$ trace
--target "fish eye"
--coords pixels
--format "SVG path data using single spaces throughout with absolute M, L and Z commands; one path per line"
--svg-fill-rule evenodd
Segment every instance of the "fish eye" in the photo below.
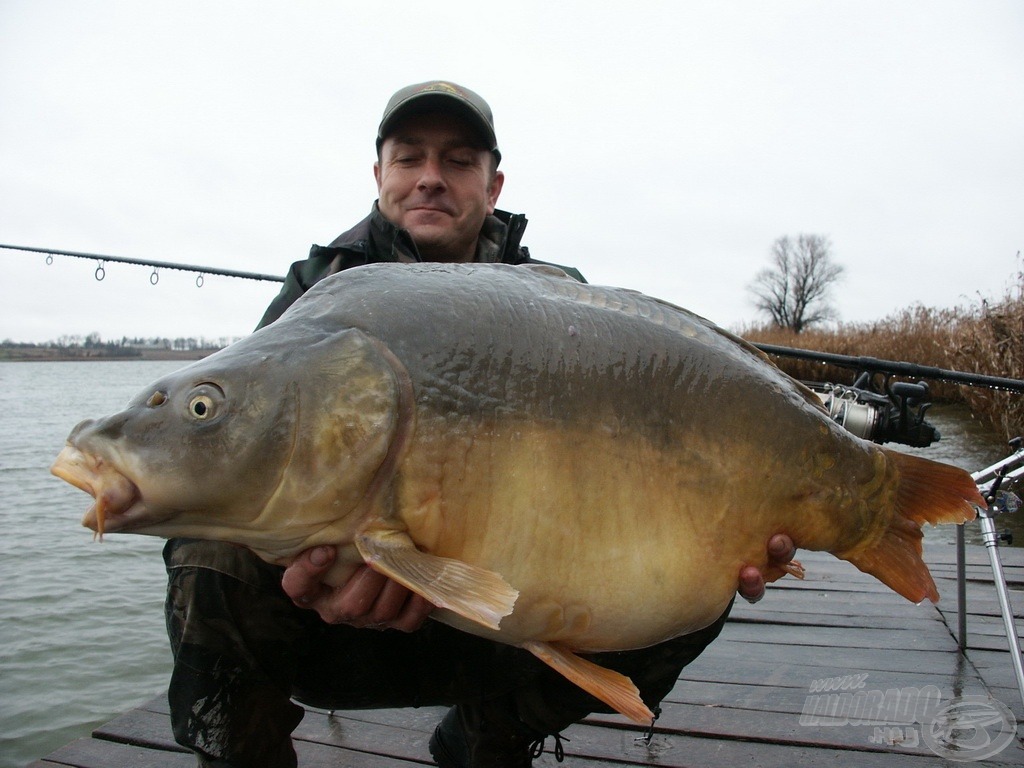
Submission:
M 214 404 L 212 399 L 207 395 L 198 395 L 193 397 L 189 404 L 189 411 L 192 416 L 198 420 L 205 420 L 211 417 L 214 411 Z
M 156 390 L 149 398 L 146 403 L 147 406 L 152 408 L 162 406 L 167 400 L 166 392 Z
M 224 400 L 224 392 L 216 385 L 208 382 L 199 385 L 193 390 L 187 401 L 187 408 L 189 416 L 196 421 L 209 421 L 218 415 Z

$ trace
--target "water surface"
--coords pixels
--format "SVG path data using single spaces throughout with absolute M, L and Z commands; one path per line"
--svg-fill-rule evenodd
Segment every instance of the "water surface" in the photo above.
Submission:
M 162 605 L 166 579 L 160 555 L 162 541 L 142 536 L 112 536 L 94 544 L 91 532 L 78 524 L 90 498 L 49 474 L 49 468 L 71 427 L 81 419 L 116 412 L 143 386 L 184 364 L 178 361 L 0 363 L 0 615 L 0 767 L 23 766 L 73 739 L 88 735 L 93 727 L 165 690 L 171 662 L 164 626 Z

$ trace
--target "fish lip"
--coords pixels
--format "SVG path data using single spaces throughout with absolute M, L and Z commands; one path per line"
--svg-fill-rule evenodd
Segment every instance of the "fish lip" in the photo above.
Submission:
M 82 525 L 94 531 L 101 538 L 104 533 L 128 529 L 140 517 L 149 517 L 139 486 L 124 472 L 103 456 L 84 451 L 69 440 L 51 467 L 51 473 L 93 496 L 95 500 L 83 516 Z
M 51 474 L 88 493 L 95 496 L 95 485 L 94 480 L 97 470 L 98 460 L 84 453 L 69 441 L 62 450 L 50 467 Z
M 127 506 L 115 511 L 110 509 L 104 511 L 102 524 L 100 522 L 96 503 L 92 504 L 83 517 L 81 524 L 101 537 L 107 533 L 131 533 L 160 523 L 174 516 L 174 510 L 157 511 L 148 506 L 140 495 L 136 493 L 132 500 Z

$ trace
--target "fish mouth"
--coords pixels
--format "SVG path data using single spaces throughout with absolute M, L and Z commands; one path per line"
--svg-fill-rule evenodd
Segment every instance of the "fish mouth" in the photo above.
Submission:
M 140 505 L 141 495 L 138 486 L 130 479 L 101 457 L 85 453 L 69 443 L 60 453 L 51 467 L 51 473 L 61 479 L 93 496 L 95 500 L 83 517 L 82 525 L 94 531 L 99 539 L 104 533 L 121 530 L 128 526 L 131 512 Z

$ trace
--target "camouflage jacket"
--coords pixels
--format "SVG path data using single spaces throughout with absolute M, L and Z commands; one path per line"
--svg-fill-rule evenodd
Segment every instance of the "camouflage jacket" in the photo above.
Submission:
M 370 215 L 338 237 L 328 246 L 313 245 L 307 259 L 292 264 L 279 294 L 271 303 L 257 327 L 262 328 L 279 318 L 289 306 L 318 281 L 330 275 L 352 267 L 379 262 L 418 262 L 422 260 L 408 232 L 394 225 L 385 218 L 374 203 Z M 478 243 L 475 261 L 482 262 L 516 264 L 547 264 L 531 258 L 528 249 L 520 244 L 527 222 L 525 215 L 496 210 L 484 223 Z M 556 265 L 581 282 L 586 282 L 581 273 L 574 268 Z

